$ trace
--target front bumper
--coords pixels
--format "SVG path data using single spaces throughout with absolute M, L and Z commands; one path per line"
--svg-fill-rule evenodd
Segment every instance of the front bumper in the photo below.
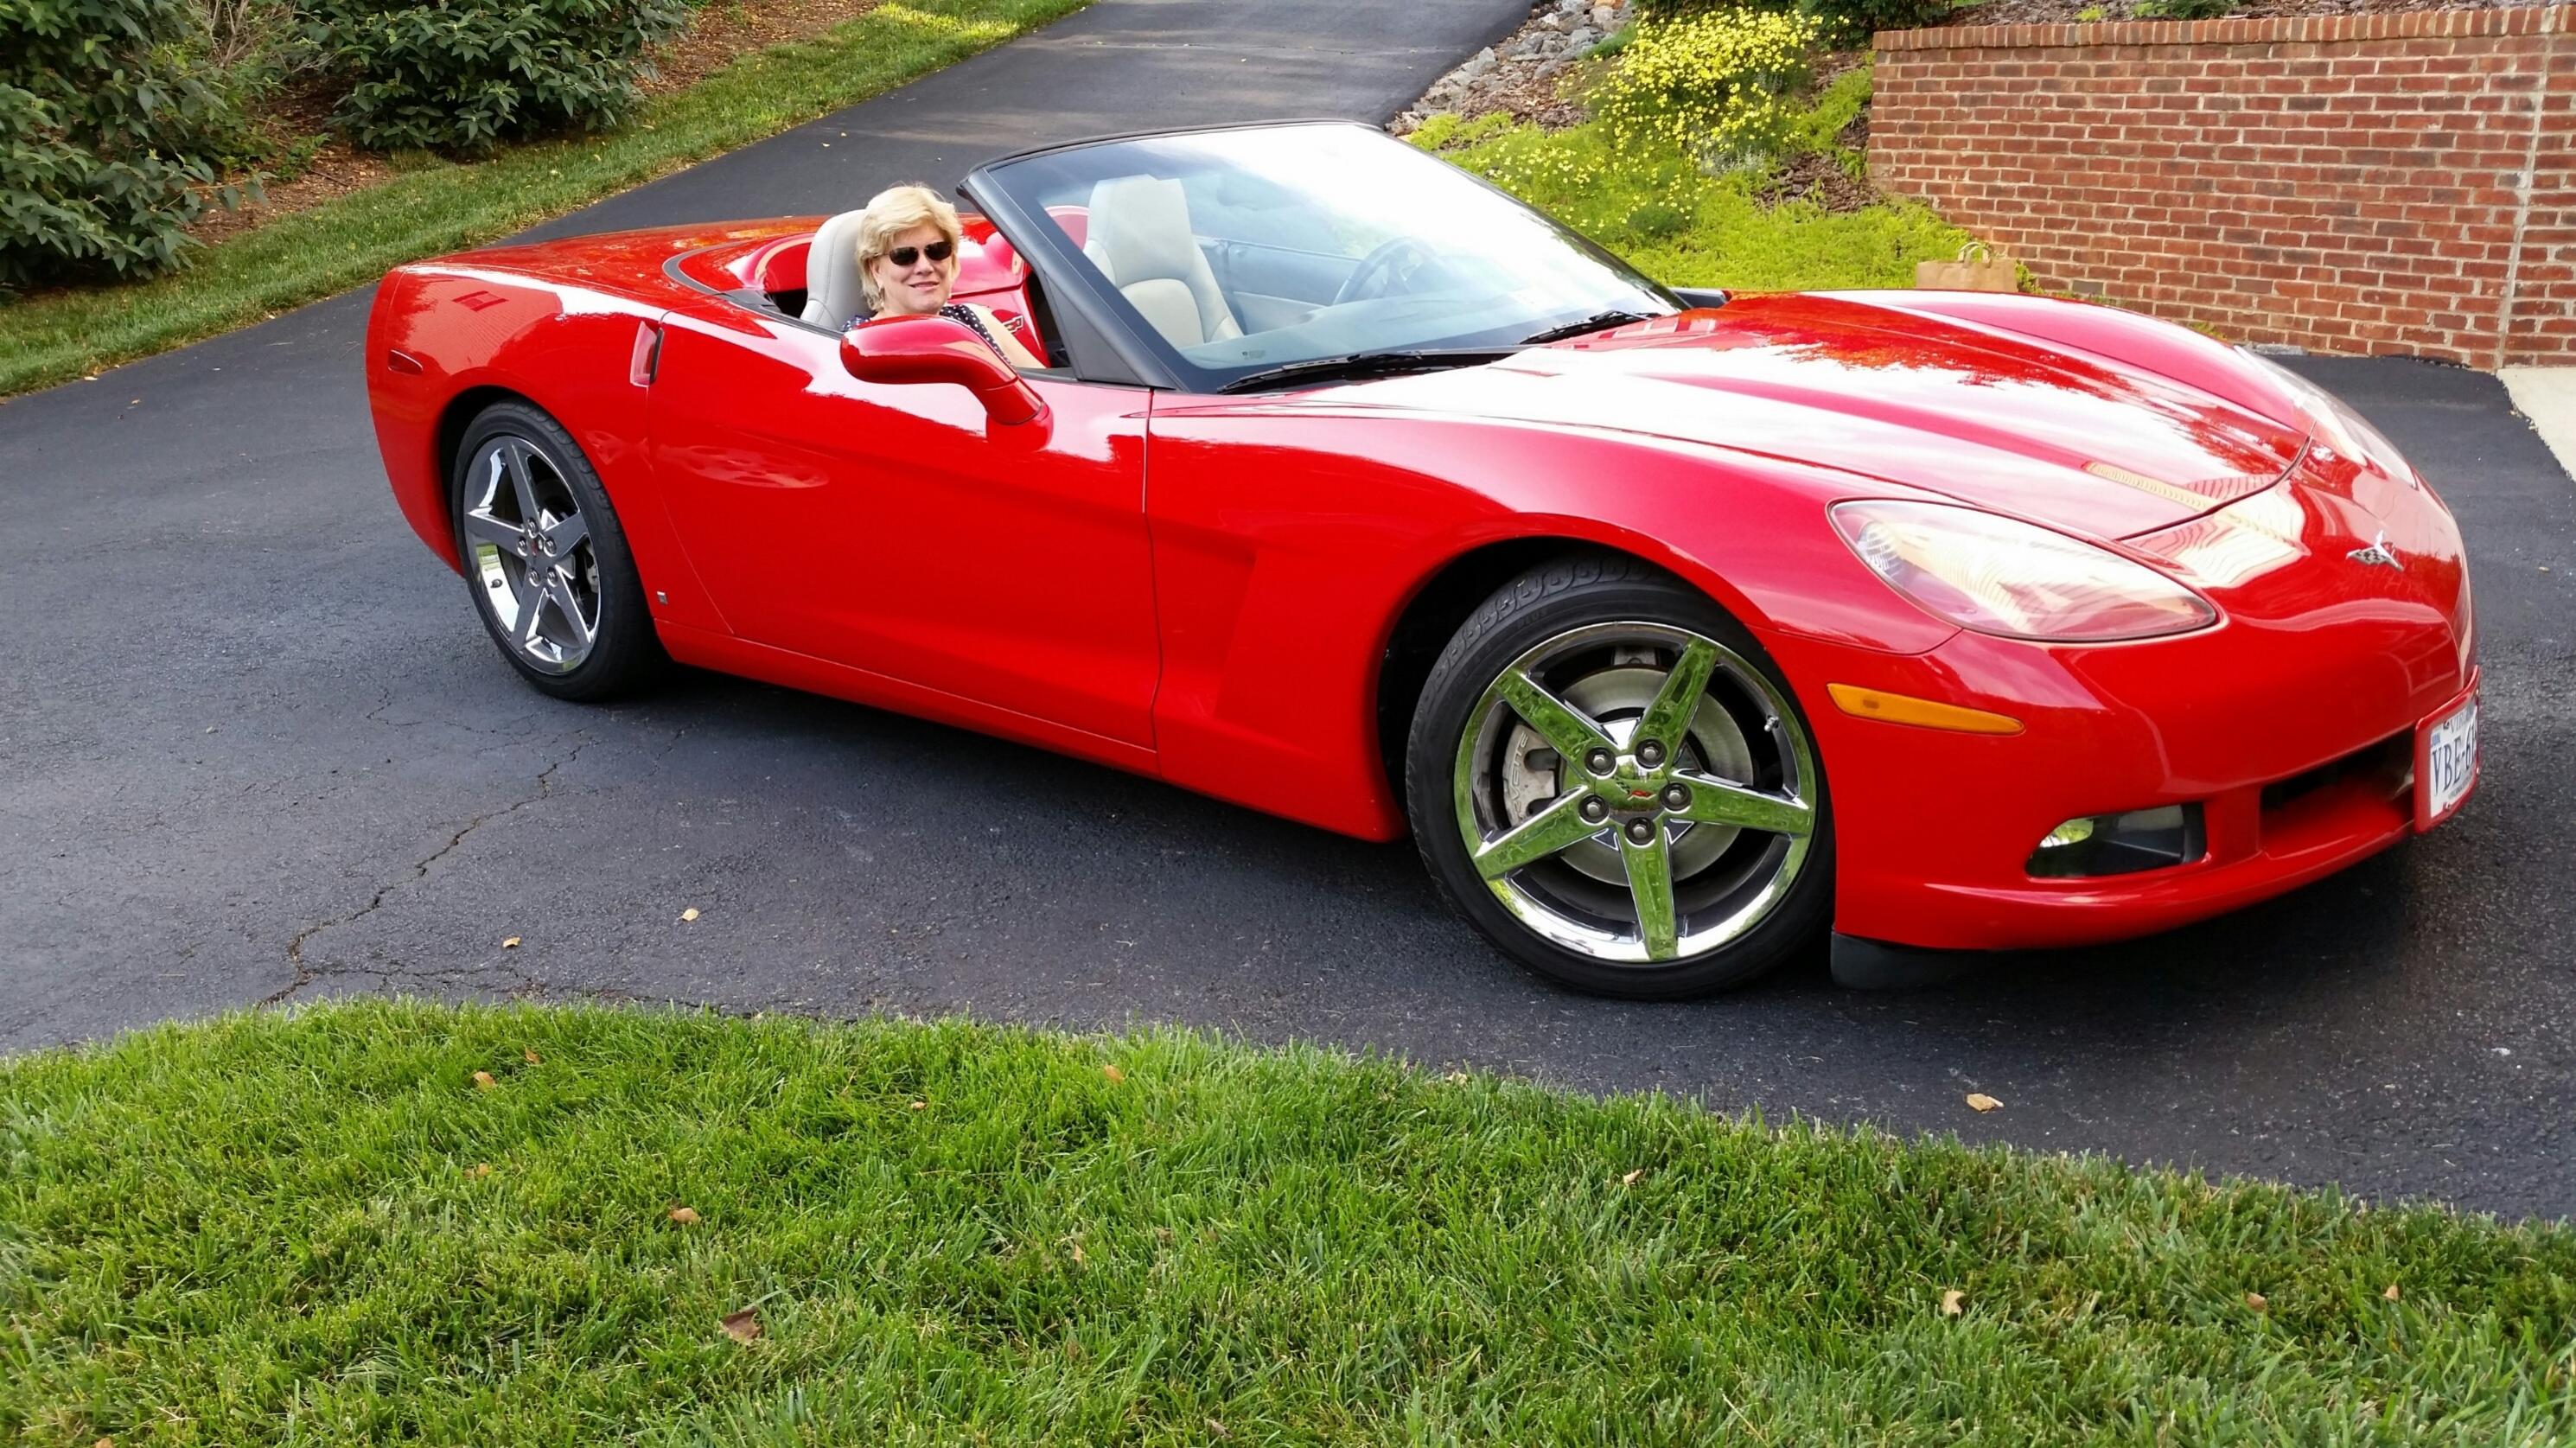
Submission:
M 2417 830 L 2416 737 L 2474 692 L 2477 680 L 2469 604 L 2455 531 L 2435 500 L 2419 494 L 2397 531 L 2418 545 L 2402 575 L 2350 564 L 2336 530 L 2310 538 L 2300 560 L 2231 591 L 2210 590 L 2228 616 L 2217 627 L 2177 638 L 2112 646 L 2054 647 L 1961 633 L 1922 655 L 1889 656 L 1791 638 L 1769 641 L 1809 710 L 1825 766 L 1836 829 L 1836 932 L 1865 940 L 1925 949 L 1994 950 L 2081 945 L 2144 935 L 2237 909 L 2317 880 L 2404 840 Z M 2202 810 L 2204 853 L 2196 861 L 2129 874 L 2037 879 L 2026 868 L 2039 839 L 2070 818 L 2190 803 Z M 1971 735 L 1850 716 L 1826 701 L 1833 681 L 2007 714 L 2025 723 L 2018 735 Z

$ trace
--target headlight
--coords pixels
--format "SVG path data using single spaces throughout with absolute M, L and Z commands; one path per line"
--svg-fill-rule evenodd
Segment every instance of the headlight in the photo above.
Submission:
M 2301 403 L 2329 449 L 2349 458 L 2366 460 L 2391 477 L 2416 487 L 2420 485 L 2417 473 L 2390 441 L 2362 416 L 2332 394 L 2269 357 L 2239 347 L 2239 355 L 2263 368 Z
M 1841 502 L 1829 510 L 1835 526 L 1864 563 L 1899 592 L 1934 614 L 1970 630 L 2007 637 L 2064 642 L 2095 642 L 2156 637 L 2205 627 L 2218 619 L 2218 609 L 2186 586 L 2133 561 L 2059 533 L 1962 506 L 1887 500 Z

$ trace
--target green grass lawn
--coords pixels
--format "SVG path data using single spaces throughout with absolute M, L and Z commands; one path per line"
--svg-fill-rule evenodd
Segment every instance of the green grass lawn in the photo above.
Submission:
M 480 163 L 460 164 L 425 158 L 395 181 L 288 215 L 197 254 L 189 269 L 151 282 L 51 292 L 0 303 L 0 398 L 82 376 L 109 365 L 187 343 L 374 280 L 394 264 L 491 240 L 887 90 L 1078 9 L 1087 0 L 889 0 L 822 37 L 748 55 L 692 88 L 654 99 L 634 124 L 616 133 L 517 147 Z
M 1769 207 L 1756 198 L 1762 177 L 1752 170 L 1709 174 L 1676 150 L 1616 144 L 1605 124 L 1595 121 L 1552 133 L 1495 114 L 1461 126 L 1450 116 L 1433 117 L 1412 139 L 1570 224 L 1666 285 L 1758 290 L 1912 286 L 1917 261 L 1953 258 L 1970 236 L 1919 203 L 1897 199 L 1839 214 L 1800 199 Z M 1830 153 L 1835 135 L 1865 105 L 1871 81 L 1865 68 L 1836 80 L 1801 117 L 1792 144 Z
M 1093 1039 L 951 1023 L 830 1025 L 602 1009 L 472 1008 L 372 1001 L 171 1026 L 0 1066 L 0 1444 L 135 1444 L 1718 1443 L 2550 1444 L 2576 1440 L 2576 1232 L 2076 1160 L 1729 1119 L 1660 1097 L 1597 1099 L 1307 1050 L 1261 1051 L 1176 1032 Z M 737 1341 L 723 1320 L 748 1310 L 758 1334 Z

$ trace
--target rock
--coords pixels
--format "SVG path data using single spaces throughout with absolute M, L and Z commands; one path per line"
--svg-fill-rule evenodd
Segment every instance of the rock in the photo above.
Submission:
M 1544 80 L 1562 71 L 1568 63 L 1567 58 L 1560 57 L 1546 60 L 1531 73 L 1534 80 Z
M 1583 25 L 1571 32 L 1569 49 L 1571 53 L 1579 54 L 1598 44 L 1603 37 L 1602 32 L 1588 25 Z
M 1589 17 L 1592 27 L 1605 32 L 1615 28 L 1618 18 L 1616 10 L 1608 4 L 1595 4 L 1590 8 Z
M 1541 32 L 1562 32 L 1565 28 L 1566 22 L 1562 13 L 1552 12 L 1539 19 L 1536 23 Z
M 1591 0 L 1558 0 L 1558 9 L 1560 13 L 1570 15 L 1590 9 Z

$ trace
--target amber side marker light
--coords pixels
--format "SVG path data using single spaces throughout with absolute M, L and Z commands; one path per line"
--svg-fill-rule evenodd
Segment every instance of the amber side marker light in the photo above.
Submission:
M 1846 684 L 1828 684 L 1828 693 L 1840 710 L 1853 716 L 1958 732 L 1992 735 L 2020 734 L 2024 726 L 2019 720 L 2000 714 Z

